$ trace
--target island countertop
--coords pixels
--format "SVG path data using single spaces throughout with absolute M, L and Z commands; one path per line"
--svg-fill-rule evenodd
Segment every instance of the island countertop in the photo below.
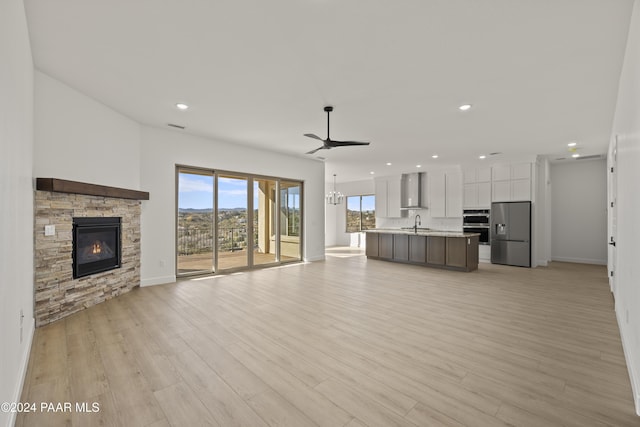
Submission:
M 423 236 L 446 237 L 469 237 L 480 236 L 480 233 L 469 233 L 458 231 L 434 230 L 432 229 L 418 228 L 417 233 L 413 228 L 409 229 L 401 228 L 378 228 L 366 230 L 367 233 L 376 233 L 397 234 L 418 235 Z

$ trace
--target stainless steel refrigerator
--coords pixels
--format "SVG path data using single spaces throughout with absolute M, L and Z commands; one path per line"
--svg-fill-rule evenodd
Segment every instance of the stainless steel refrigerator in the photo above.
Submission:
M 490 237 L 491 243 L 491 262 L 497 264 L 501 264 L 527 267 L 531 267 L 531 202 L 494 202 L 491 208 L 491 233 Z

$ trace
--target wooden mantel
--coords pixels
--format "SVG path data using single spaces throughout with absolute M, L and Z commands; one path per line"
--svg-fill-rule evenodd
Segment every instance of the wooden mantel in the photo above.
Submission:
M 43 191 L 77 194 L 127 199 L 142 200 L 149 200 L 149 193 L 147 192 L 93 184 L 52 178 L 36 178 L 36 189 Z

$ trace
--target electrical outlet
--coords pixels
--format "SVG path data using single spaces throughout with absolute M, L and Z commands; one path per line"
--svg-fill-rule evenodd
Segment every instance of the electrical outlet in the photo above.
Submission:
M 44 230 L 45 237 L 46 236 L 54 236 L 55 234 L 55 225 L 45 225 Z
M 159 267 L 165 267 L 165 263 L 164 260 L 159 260 Z

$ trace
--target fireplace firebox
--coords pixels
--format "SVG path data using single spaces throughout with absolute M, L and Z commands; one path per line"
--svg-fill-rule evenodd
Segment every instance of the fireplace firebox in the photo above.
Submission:
M 121 267 L 121 218 L 117 217 L 73 217 L 73 279 Z

